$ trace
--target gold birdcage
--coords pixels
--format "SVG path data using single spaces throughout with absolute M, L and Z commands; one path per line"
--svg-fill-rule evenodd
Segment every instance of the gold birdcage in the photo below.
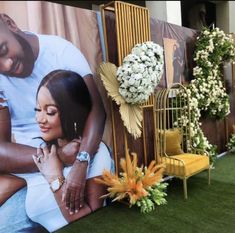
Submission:
M 193 148 L 191 136 L 191 113 L 189 103 L 189 98 L 186 90 L 184 86 L 180 84 L 174 84 L 171 88 L 163 89 L 156 91 L 155 95 L 154 108 L 155 141 L 156 152 L 155 159 L 160 163 L 165 163 L 166 167 L 165 174 L 179 178 L 183 180 L 184 194 L 185 199 L 187 199 L 187 180 L 188 178 L 205 170 L 208 170 L 208 184 L 210 184 L 210 168 L 209 157 L 206 151 L 204 151 Z

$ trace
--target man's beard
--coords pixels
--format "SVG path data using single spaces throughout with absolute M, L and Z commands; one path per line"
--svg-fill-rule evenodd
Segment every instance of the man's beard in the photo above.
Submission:
M 34 66 L 35 59 L 34 56 L 32 48 L 30 44 L 22 37 L 16 33 L 13 33 L 13 35 L 19 43 L 24 53 L 24 57 L 22 58 L 17 58 L 22 62 L 23 68 L 23 69 L 21 73 L 16 75 L 17 74 L 9 74 L 9 76 L 13 76 L 23 78 L 27 77 L 32 73 Z

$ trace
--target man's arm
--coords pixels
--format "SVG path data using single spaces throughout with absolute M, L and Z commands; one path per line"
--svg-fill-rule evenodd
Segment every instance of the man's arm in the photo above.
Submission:
M 87 120 L 85 126 L 81 143 L 79 151 L 87 151 L 91 156 L 92 157 L 97 151 L 102 138 L 104 129 L 106 116 L 105 111 L 101 97 L 95 82 L 92 76 L 92 75 L 88 75 L 84 77 L 84 80 L 88 88 L 89 92 L 91 96 L 92 104 L 92 108 Z
M 36 153 L 36 148 L 35 148 L 25 145 L 20 144 L 1 141 L 0 144 L 0 157 L 1 161 L 0 166 L 0 172 L 7 173 L 25 173 L 37 171 L 37 169 L 33 162 L 32 157 L 32 155 Z
M 100 142 L 102 138 L 104 129 L 106 116 L 105 111 L 101 97 L 93 77 L 92 72 L 86 58 L 78 48 L 70 42 L 65 40 L 61 38 L 61 43 L 64 44 L 64 49 L 60 50 L 60 54 L 61 62 L 66 69 L 71 70 L 77 73 L 83 77 L 85 82 L 87 86 L 91 97 L 92 103 L 92 108 L 84 128 L 82 139 L 79 151 L 85 151 L 89 153 L 91 157 L 95 154 L 98 148 Z
M 0 97 L 0 156 L 0 173 L 28 173 L 38 171 L 38 170 L 33 161 L 32 156 L 34 154 L 36 154 L 36 148 L 22 144 L 12 143 L 11 138 L 11 122 L 10 115 L 8 107 L 4 106 L 3 104 L 5 100 Z M 76 143 L 72 142 L 65 146 L 66 147 L 61 147 L 58 153 L 59 153 L 60 157 L 64 164 L 70 165 L 74 162 L 76 153 L 78 151 L 79 145 Z
M 36 154 L 36 148 L 29 146 L 21 144 L 11 142 L 11 125 L 10 114 L 7 106 L 2 108 L 0 104 L 0 162 L 0 173 L 28 173 L 38 171 L 38 170 L 34 162 L 31 155 Z M 59 151 L 60 157 L 64 164 L 68 165 L 72 163 L 75 159 L 76 152 L 78 147 L 77 143 L 72 142 L 65 146 L 66 147 L 61 147 Z
M 84 79 L 90 93 L 92 101 L 92 108 L 87 120 L 85 126 L 80 146 L 79 151 L 85 151 L 89 153 L 92 158 L 97 151 L 102 138 L 105 122 L 106 116 L 102 100 L 98 90 L 94 81 L 92 75 L 87 75 Z M 86 179 L 85 180 L 88 162 L 81 162 L 76 159 L 69 174 L 66 179 L 65 186 L 64 184 L 63 200 L 66 201 L 66 207 L 70 209 L 71 213 L 75 213 L 76 211 L 84 206 L 84 195 Z M 75 195 L 77 197 L 74 199 Z
M 32 159 L 32 154 L 36 154 L 36 150 L 35 148 L 24 145 L 13 143 L 11 141 L 11 125 L 10 114 L 8 108 L 8 107 L 0 107 L 0 161 L 1 159 L 0 168 L 0 172 L 4 172 L 8 173 L 13 172 L 17 173 L 18 172 L 29 172 L 36 171 L 37 169 Z

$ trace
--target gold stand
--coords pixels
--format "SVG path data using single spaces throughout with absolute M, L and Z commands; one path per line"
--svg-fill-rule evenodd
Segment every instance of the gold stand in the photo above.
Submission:
M 118 58 L 118 66 L 122 65 L 122 62 L 125 56 L 126 56 L 130 53 L 132 48 L 138 43 L 140 43 L 151 40 L 150 27 L 150 22 L 149 11 L 147 8 L 138 6 L 131 4 L 118 1 L 114 1 L 101 6 L 101 10 L 102 20 L 104 32 L 104 37 L 106 52 L 106 62 L 110 61 L 109 60 L 109 56 L 107 32 L 105 15 L 107 11 L 113 12 L 115 16 L 116 29 L 117 45 Z M 113 106 L 113 104 L 111 101 L 112 126 L 113 134 L 113 147 L 114 157 L 116 168 L 116 174 L 119 174 L 118 167 L 117 143 L 116 131 Z M 146 133 L 144 122 L 144 118 L 142 123 L 143 134 L 144 162 L 146 166 L 147 164 Z M 149 107 L 153 109 L 153 96 L 151 96 L 147 102 L 142 105 L 142 109 Z M 124 129 L 124 141 L 125 151 L 128 151 L 128 133 L 126 129 Z

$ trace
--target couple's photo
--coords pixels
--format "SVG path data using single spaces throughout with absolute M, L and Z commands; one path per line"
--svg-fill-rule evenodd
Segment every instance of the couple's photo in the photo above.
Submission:
M 14 233 L 19 232 L 53 232 L 74 221 L 91 213 L 104 206 L 106 202 L 101 196 L 105 195 L 107 191 L 105 186 L 96 182 L 95 178 L 100 177 L 105 169 L 109 171 L 114 171 L 112 154 L 110 146 L 103 140 L 106 118 L 106 113 L 101 94 L 94 79 L 95 66 L 99 64 L 99 59 L 96 64 L 93 58 L 88 61 L 83 52 L 70 41 L 55 33 L 45 34 L 21 29 L 16 22 L 8 12 L 0 12 L 0 153 L 0 232 Z M 94 50 L 94 58 L 99 53 Z

